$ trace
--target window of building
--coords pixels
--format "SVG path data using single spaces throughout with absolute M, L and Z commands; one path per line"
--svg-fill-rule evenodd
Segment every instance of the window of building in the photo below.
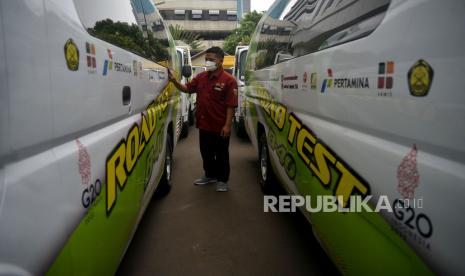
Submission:
M 185 10 L 174 10 L 175 19 L 178 20 L 184 20 L 185 18 Z
M 159 11 L 164 20 L 174 20 L 175 18 L 174 11 L 172 10 L 161 10 Z
M 220 11 L 218 10 L 209 10 L 209 16 L 210 20 L 219 20 Z
M 202 19 L 202 10 L 192 10 L 192 19 Z
M 233 21 L 237 20 L 237 11 L 229 10 L 225 13 L 227 14 L 227 19 L 231 21 Z
M 169 46 L 168 34 L 165 29 L 160 14 L 158 13 L 152 0 L 101 0 L 97 1 L 91 0 L 74 0 L 81 22 L 90 34 L 98 38 L 106 41 L 114 45 L 156 62 L 171 61 L 168 50 Z

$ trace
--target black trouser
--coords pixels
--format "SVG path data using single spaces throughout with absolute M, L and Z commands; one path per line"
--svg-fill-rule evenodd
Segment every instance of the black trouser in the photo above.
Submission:
M 203 161 L 203 167 L 205 172 L 205 176 L 215 178 L 219 181 L 223 182 L 227 182 L 229 179 L 230 170 L 229 159 L 229 137 L 221 137 L 219 133 L 210 132 L 205 130 L 199 129 L 199 134 L 200 150 Z

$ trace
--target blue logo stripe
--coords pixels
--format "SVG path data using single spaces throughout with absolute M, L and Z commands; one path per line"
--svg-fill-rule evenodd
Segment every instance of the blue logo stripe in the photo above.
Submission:
M 327 79 L 324 79 L 321 89 L 321 93 L 324 93 L 326 88 L 327 83 Z
M 103 75 L 106 76 L 107 75 L 108 65 L 108 60 L 105 60 L 103 68 Z

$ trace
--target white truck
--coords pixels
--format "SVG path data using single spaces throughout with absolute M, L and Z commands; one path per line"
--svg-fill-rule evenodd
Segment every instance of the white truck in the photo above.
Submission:
M 184 138 L 188 136 L 189 127 L 194 124 L 194 116 L 196 99 L 196 95 L 194 94 L 181 93 L 181 111 L 182 123 L 180 137 Z M 181 83 L 185 84 L 189 81 L 192 74 L 192 64 L 190 50 L 188 46 L 176 46 L 177 58 L 178 58 L 179 66 L 177 66 L 181 68 Z
M 247 135 L 245 131 L 244 122 L 244 118 L 245 108 L 243 99 L 244 95 L 245 68 L 247 53 L 250 46 L 237 46 L 235 53 L 235 64 L 233 74 L 236 79 L 239 91 L 238 96 L 238 105 L 235 112 L 233 119 L 233 124 L 236 130 L 236 134 L 240 137 L 246 137 Z
M 176 67 L 176 50 L 170 34 L 152 1 L 142 1 L 116 0 L 16 0 L 0 2 L 0 275 L 114 275 L 155 189 L 166 194 L 171 188 L 172 152 L 178 140 L 177 129 L 180 119 L 180 93 L 168 82 L 167 67 Z
M 343 275 L 465 275 L 464 249 L 465 241 L 465 221 L 462 214 L 465 209 L 465 77 L 465 3 L 461 0 L 440 1 L 430 0 L 348 0 L 331 1 L 277 0 L 261 19 L 251 40 L 247 60 L 245 83 L 245 127 L 259 157 L 259 180 L 265 191 L 276 181 L 296 200 L 283 202 L 282 206 L 298 202 L 300 209 L 311 223 L 314 233 Z M 333 200 L 336 208 L 322 208 L 321 200 Z M 359 202 L 365 202 L 368 208 L 359 210 Z

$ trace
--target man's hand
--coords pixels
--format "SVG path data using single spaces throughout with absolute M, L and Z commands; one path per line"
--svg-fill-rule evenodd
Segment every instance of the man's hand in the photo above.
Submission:
M 168 77 L 169 81 L 174 82 L 172 81 L 176 81 L 176 79 L 171 70 L 171 69 L 168 68 Z
M 176 88 L 180 90 L 180 91 L 185 93 L 189 93 L 187 86 L 179 82 L 173 74 L 172 70 L 168 68 L 168 80 L 176 86 Z
M 220 136 L 225 138 L 230 136 L 231 134 L 231 129 L 232 119 L 234 112 L 234 108 L 232 107 L 227 107 L 226 120 L 226 124 L 224 125 L 220 134 Z
M 220 135 L 222 137 L 226 138 L 230 136 L 231 134 L 231 126 L 229 125 L 225 125 L 222 129 Z

